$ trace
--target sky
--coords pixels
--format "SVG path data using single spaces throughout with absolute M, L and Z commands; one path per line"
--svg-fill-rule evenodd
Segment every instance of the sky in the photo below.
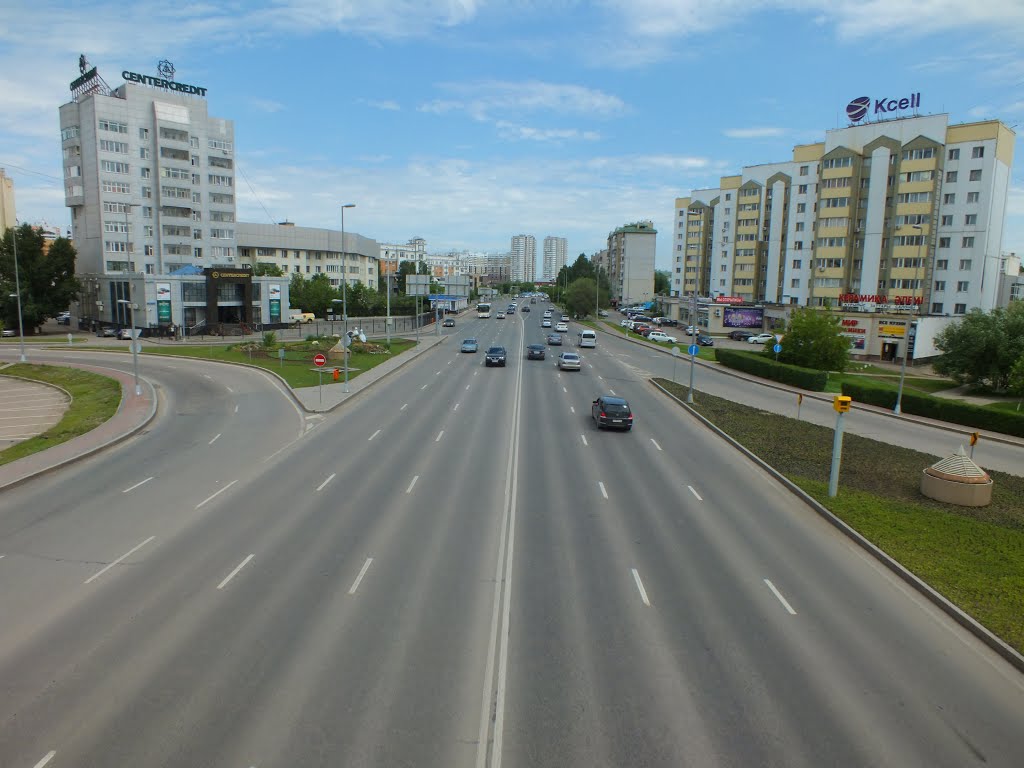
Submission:
M 846 126 L 845 104 L 861 95 L 898 97 L 921 92 L 921 114 L 949 113 L 950 124 L 1000 118 L 1018 133 L 1002 250 L 1024 253 L 1024 0 L 538 0 L 276 0 L 272 2 L 69 2 L 6 0 L 0 6 L 0 164 L 14 180 L 18 220 L 69 227 L 63 192 L 58 117 L 83 53 L 112 87 L 120 86 L 122 69 L 155 76 L 159 59 L 172 61 L 179 82 L 206 87 L 209 114 L 234 121 L 238 220 L 261 223 L 289 221 L 301 226 L 340 228 L 340 204 L 349 203 L 345 228 L 387 244 L 425 237 L 428 251 L 508 252 L 512 235 L 559 236 L 568 238 L 569 259 L 605 248 L 608 232 L 626 223 L 651 219 L 658 231 L 657 268 L 670 269 L 674 200 L 751 165 L 790 160 L 794 145 L 824 140 L 826 130 Z

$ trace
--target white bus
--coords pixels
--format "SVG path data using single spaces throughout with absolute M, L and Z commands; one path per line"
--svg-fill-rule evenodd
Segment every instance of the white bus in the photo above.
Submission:
M 491 318 L 491 305 L 488 303 L 478 303 L 477 308 L 478 318 Z

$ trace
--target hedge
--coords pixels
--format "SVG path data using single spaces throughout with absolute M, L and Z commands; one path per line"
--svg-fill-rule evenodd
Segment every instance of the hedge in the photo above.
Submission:
M 955 400 L 919 393 L 905 391 L 902 396 L 901 405 L 902 412 L 966 426 L 970 428 L 1024 437 L 1024 415 L 989 409 Z M 851 397 L 855 401 L 891 409 L 895 407 L 898 387 L 879 383 L 846 381 L 841 384 L 842 393 Z
M 811 391 L 824 391 L 828 380 L 828 373 L 789 364 L 775 362 L 758 353 L 726 349 L 716 349 L 716 357 L 719 362 L 728 367 L 743 371 L 760 377 L 777 381 Z

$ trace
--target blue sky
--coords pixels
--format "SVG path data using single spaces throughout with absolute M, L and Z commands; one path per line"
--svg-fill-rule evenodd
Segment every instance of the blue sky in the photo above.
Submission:
M 68 226 L 62 191 L 57 107 L 68 100 L 82 52 L 114 88 L 123 69 L 154 75 L 160 58 L 174 62 L 177 81 L 206 87 L 210 114 L 235 120 L 239 219 L 256 222 L 289 220 L 304 226 L 340 227 L 339 203 L 357 203 L 346 215 L 346 228 L 387 243 L 423 236 L 430 250 L 507 251 L 514 233 L 567 236 L 570 256 L 602 249 L 609 231 L 627 222 L 651 218 L 659 230 L 657 267 L 669 269 L 673 200 L 748 165 L 788 160 L 795 144 L 824 140 L 824 130 L 845 125 L 844 107 L 854 96 L 922 94 L 922 113 L 948 112 L 952 123 L 997 117 L 1016 129 L 1018 136 L 1003 249 L 1024 255 L 1024 0 L 664 0 L 280 0 L 271 3 L 9 2 L 0 7 L 0 163 L 15 180 L 18 219 Z

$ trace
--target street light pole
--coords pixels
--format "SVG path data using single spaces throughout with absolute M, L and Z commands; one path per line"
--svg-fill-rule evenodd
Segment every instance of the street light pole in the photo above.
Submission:
M 131 336 L 135 390 L 135 396 L 141 396 L 142 392 L 139 380 L 138 367 L 138 347 L 135 329 L 134 304 L 128 299 L 118 299 L 117 303 L 123 305 L 128 305 L 130 310 Z
M 348 362 L 349 352 L 349 345 L 352 341 L 348 336 L 347 291 L 347 256 L 345 248 L 345 226 L 344 221 L 346 208 L 354 208 L 356 204 L 343 204 L 341 207 L 341 242 L 343 274 L 343 298 L 342 296 L 344 330 L 346 341 L 344 360 L 344 392 L 349 394 L 349 366 Z
M 390 349 L 391 342 L 391 293 L 390 286 L 391 274 L 390 267 L 391 261 L 389 258 L 387 262 L 389 269 L 386 275 L 387 306 L 386 313 L 386 334 L 387 344 Z
M 15 221 L 15 225 L 12 229 L 12 236 L 16 284 L 16 297 L 19 328 L 20 362 L 24 363 L 28 361 L 25 350 L 23 322 L 20 295 L 20 283 L 18 267 L 17 250 L 17 221 Z
M 912 328 L 915 306 L 912 304 L 910 319 L 907 324 L 904 337 L 904 345 L 896 403 L 894 407 L 894 413 L 898 415 L 901 414 L 902 397 L 909 350 L 910 333 Z M 925 237 L 923 229 L 920 225 L 912 225 L 912 228 L 916 230 L 920 233 L 920 239 L 918 251 L 919 264 L 915 270 L 915 277 L 918 270 L 924 263 L 924 258 L 922 253 Z M 922 302 L 924 292 L 922 287 Z

